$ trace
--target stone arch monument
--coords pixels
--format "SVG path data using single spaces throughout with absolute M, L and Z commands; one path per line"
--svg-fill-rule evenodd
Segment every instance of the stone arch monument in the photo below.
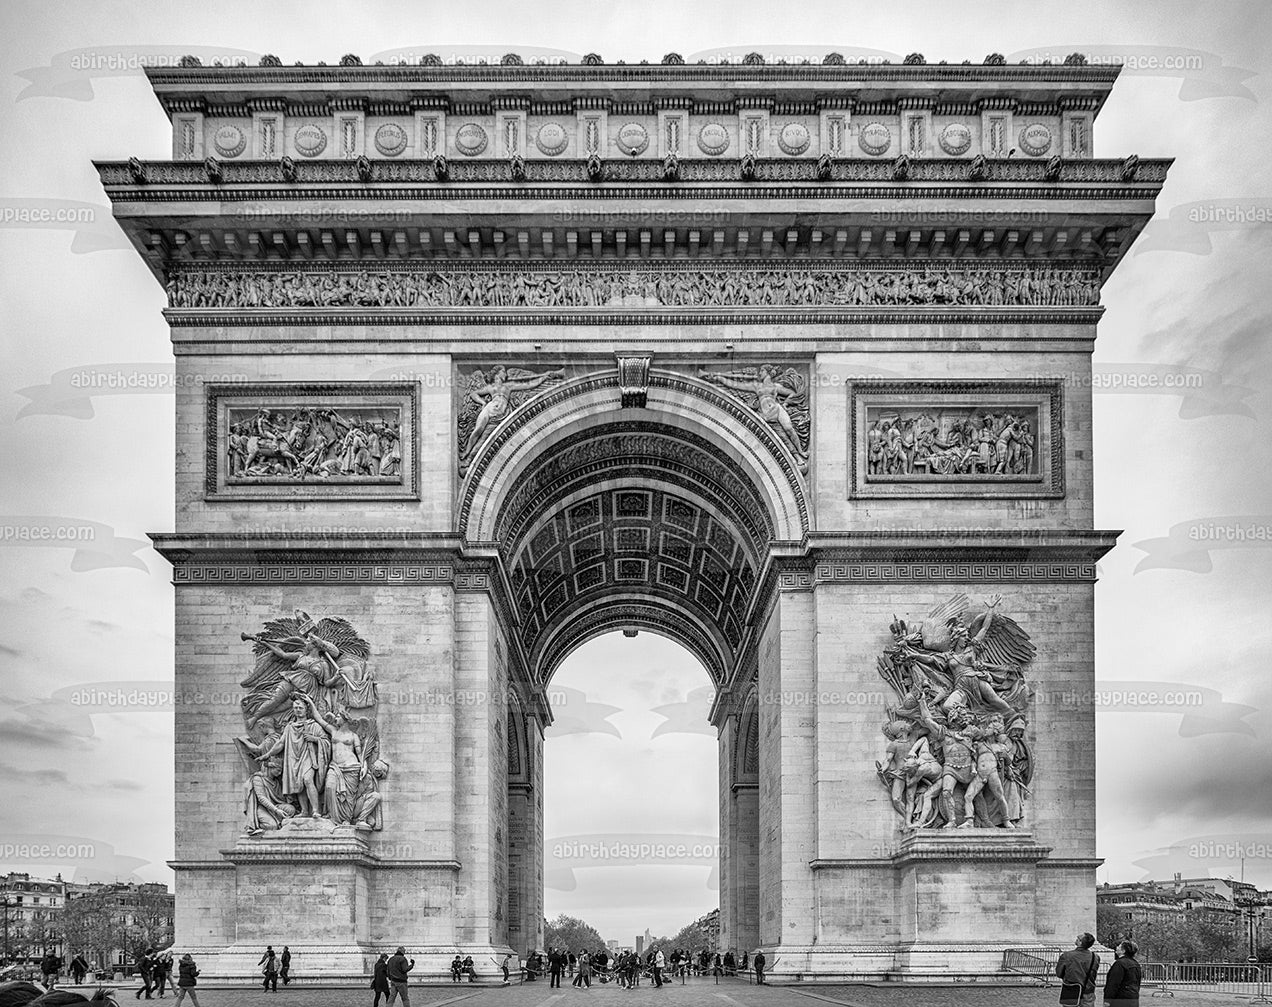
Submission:
M 1093 923 L 1095 866 L 1093 623 L 1095 564 L 1117 535 L 1092 528 L 1091 364 L 1102 284 L 1151 215 L 1167 161 L 1093 157 L 1092 125 L 1117 75 L 1075 59 L 1062 66 L 781 64 L 607 64 L 591 56 L 580 65 L 490 65 L 181 67 L 148 72 L 173 129 L 172 160 L 98 164 L 117 219 L 164 289 L 178 376 L 175 532 L 153 536 L 174 569 L 178 708 L 176 717 L 176 940 L 220 980 L 252 975 L 261 945 L 289 943 L 306 977 L 362 975 L 379 949 L 407 944 L 425 975 L 442 976 L 456 950 L 484 964 L 543 944 L 543 730 L 554 718 L 549 683 L 561 660 L 588 638 L 619 628 L 661 632 L 688 647 L 711 677 L 719 742 L 722 946 L 767 955 L 774 978 L 981 976 L 1001 970 L 1004 950 L 1060 946 Z

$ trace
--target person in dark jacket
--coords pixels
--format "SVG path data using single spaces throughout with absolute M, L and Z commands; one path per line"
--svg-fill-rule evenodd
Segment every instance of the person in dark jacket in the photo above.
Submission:
M 83 957 L 82 953 L 78 953 L 72 957 L 69 967 L 72 978 L 76 985 L 82 985 L 86 976 L 89 971 L 89 966 L 87 960 Z
M 375 993 L 373 1007 L 379 1007 L 381 996 L 388 998 L 390 991 L 387 975 L 389 959 L 387 953 L 382 953 L 375 964 L 371 986 Z
M 1099 956 L 1090 950 L 1096 941 L 1091 933 L 1083 933 L 1075 939 L 1075 948 L 1060 954 L 1054 973 L 1064 984 L 1081 985 L 1082 991 L 1079 1007 L 1093 1007 L 1095 995 L 1096 977 L 1100 962 Z
M 272 989 L 276 994 L 278 977 L 277 962 L 277 956 L 271 945 L 266 950 L 258 964 L 262 967 L 263 981 L 263 988 L 267 990 Z
M 139 999 L 143 996 L 147 999 L 152 999 L 152 981 L 155 958 L 153 948 L 149 948 L 139 954 L 137 960 L 137 967 L 143 986 L 134 996 Z
M 416 966 L 413 958 L 408 961 L 404 947 L 400 946 L 387 963 L 387 977 L 391 988 L 387 1002 L 391 1006 L 399 996 L 404 1007 L 409 1007 L 409 995 L 408 990 L 409 972 Z
M 550 975 L 550 988 L 560 988 L 562 975 L 566 964 L 564 956 L 558 948 L 553 947 L 549 949 L 548 959 Z
M 764 984 L 764 973 L 766 962 L 766 958 L 762 951 L 758 951 L 753 959 L 754 969 L 757 984 Z
M 178 962 L 177 996 L 173 1007 L 181 1004 L 188 994 L 194 1007 L 200 1007 L 198 999 L 194 989 L 199 971 L 192 956 L 187 952 Z
M 1136 1007 L 1139 1002 L 1139 994 L 1142 978 L 1142 969 L 1136 958 L 1138 947 L 1133 941 L 1123 940 L 1115 948 L 1116 957 L 1107 974 L 1104 992 L 1104 1002 L 1107 1007 Z
M 451 979 L 453 983 L 460 983 L 461 977 L 463 970 L 463 961 L 460 955 L 456 954 L 453 958 L 450 964 L 450 969 Z
M 56 987 L 56 982 L 63 965 L 63 958 L 50 951 L 43 956 L 40 966 L 45 986 L 50 990 Z
M 291 954 L 288 946 L 284 946 L 280 959 L 281 968 L 280 973 L 280 977 L 283 981 L 285 986 L 289 984 L 290 978 Z
M 172 985 L 171 981 L 172 959 L 171 954 L 160 954 L 155 956 L 152 974 L 154 990 L 160 998 L 164 997 L 166 989 Z

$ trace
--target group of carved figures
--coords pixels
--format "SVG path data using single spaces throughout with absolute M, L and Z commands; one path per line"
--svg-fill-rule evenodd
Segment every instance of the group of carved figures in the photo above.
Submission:
M 557 307 L 658 306 L 703 307 L 752 306 L 994 305 L 1087 306 L 1099 303 L 1099 274 L 1082 269 L 1034 268 L 992 270 L 931 267 L 911 270 L 838 270 L 795 268 L 724 270 L 601 271 L 597 270 L 527 271 L 322 271 L 250 272 L 222 270 L 181 270 L 167 280 L 169 303 L 173 308 L 332 307 Z
M 255 668 L 241 683 L 247 692 L 241 703 L 247 734 L 234 740 L 247 772 L 245 799 L 246 834 L 253 835 L 307 819 L 321 819 L 362 830 L 378 830 L 383 827 L 379 781 L 388 776 L 389 764 L 381 757 L 377 719 L 378 697 L 376 685 L 368 669 L 369 646 L 344 619 L 325 618 L 316 623 L 299 608 L 294 615 L 269 622 L 260 634 L 242 634 L 242 639 L 254 642 Z
M 236 422 L 232 413 L 226 443 L 227 474 L 230 478 L 247 480 L 271 477 L 364 480 L 398 476 L 401 471 L 401 448 L 398 422 L 375 411 L 374 415 L 341 414 L 334 408 L 299 407 L 285 410 L 260 407 L 248 418 Z
M 959 475 L 978 474 L 1002 476 L 1030 475 L 1035 472 L 1035 433 L 1031 421 L 1022 414 L 1004 411 L 998 413 L 977 410 L 960 417 L 939 419 L 929 412 L 880 416 L 871 422 L 866 433 L 867 470 L 870 475 Z
M 807 471 L 810 423 L 807 380 L 796 368 L 761 365 L 730 371 L 699 371 L 698 377 L 722 388 L 767 423 L 794 456 L 801 473 Z M 476 370 L 461 378 L 458 417 L 461 474 L 469 468 L 477 450 L 489 434 L 511 411 L 537 394 L 545 385 L 563 380 L 564 372 L 558 369 L 539 373 L 500 365 L 487 371 Z
M 960 595 L 934 608 L 919 627 L 912 629 L 901 619 L 892 623 L 893 641 L 878 659 L 879 674 L 896 693 L 898 702 L 887 708 L 888 720 L 882 731 L 887 739 L 884 761 L 875 763 L 878 774 L 905 829 L 994 827 L 1012 829 L 1023 824 L 1035 760 L 1026 737 L 1031 689 L 1023 673 L 1036 651 L 1027 634 L 1013 620 L 997 611 L 1001 599 L 996 595 L 987 600 L 985 609 L 969 623 L 963 622 L 969 599 Z

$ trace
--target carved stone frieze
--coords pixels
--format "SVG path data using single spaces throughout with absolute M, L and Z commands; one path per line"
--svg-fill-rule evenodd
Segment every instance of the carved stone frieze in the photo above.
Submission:
M 918 626 L 896 618 L 891 626 L 892 640 L 877 660 L 879 674 L 895 694 L 896 704 L 887 706 L 885 757 L 875 768 L 905 829 L 990 827 L 1013 829 L 1024 824 L 1034 761 L 1026 735 L 1032 690 L 1024 675 L 1037 650 L 1026 632 L 1012 619 L 997 611 L 1002 598 L 993 595 L 979 614 L 965 624 L 968 598 L 960 594 L 936 606 Z
M 1093 306 L 1099 303 L 1099 273 L 1090 269 L 1039 267 L 985 269 L 940 264 L 908 269 L 779 268 L 727 269 L 511 269 L 506 271 L 451 269 L 415 270 L 298 270 L 176 269 L 166 283 L 172 309 L 313 307 L 440 307 L 577 308 L 669 306 L 691 308 L 730 306 L 784 307 L 957 306 Z
M 1064 442 L 1062 389 L 1058 380 L 1019 381 L 931 380 L 903 381 L 864 379 L 849 382 L 851 493 L 855 497 L 952 496 L 1062 496 L 1064 491 Z
M 415 388 L 408 384 L 346 384 L 321 386 L 299 385 L 207 386 L 207 494 L 224 498 L 243 497 L 350 494 L 407 498 L 415 493 Z

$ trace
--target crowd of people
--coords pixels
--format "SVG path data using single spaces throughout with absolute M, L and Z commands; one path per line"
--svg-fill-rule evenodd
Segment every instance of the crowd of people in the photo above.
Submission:
M 587 949 L 576 953 L 566 948 L 548 948 L 546 956 L 536 951 L 527 958 L 523 975 L 528 982 L 547 974 L 552 988 L 559 988 L 564 977 L 576 988 L 590 988 L 594 977 L 601 984 L 615 982 L 622 989 L 636 989 L 643 978 L 655 988 L 660 988 L 669 980 L 679 979 L 683 983 L 691 976 L 713 976 L 718 984 L 720 976 L 730 977 L 745 973 L 753 966 L 745 952 L 739 960 L 731 950 L 723 953 L 706 950 L 688 951 L 679 948 L 666 953 L 661 949 L 653 949 L 642 955 L 630 949 L 612 955 L 604 948 L 593 952 Z M 762 952 L 756 954 L 753 965 L 757 983 L 763 983 L 765 960 Z

